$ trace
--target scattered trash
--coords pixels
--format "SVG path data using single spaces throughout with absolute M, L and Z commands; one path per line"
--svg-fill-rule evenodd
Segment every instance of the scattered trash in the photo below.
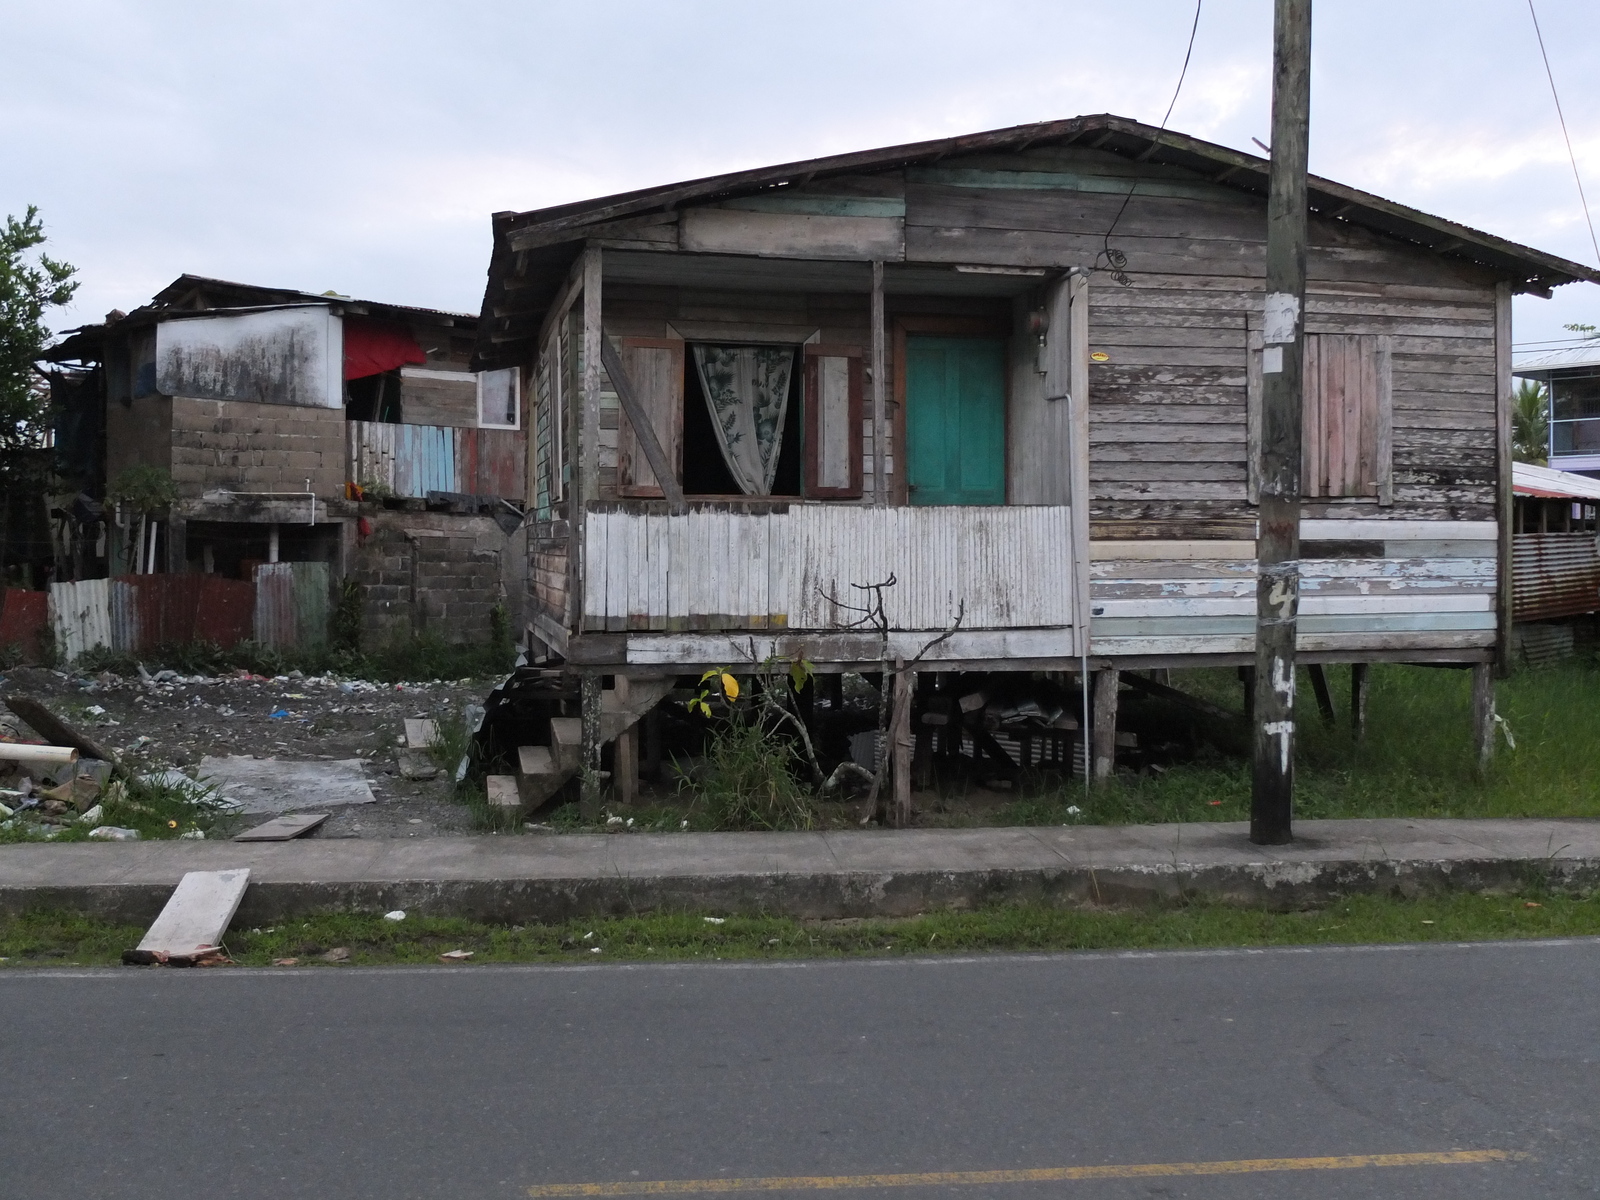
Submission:
M 140 840 L 140 835 L 137 830 L 128 828 L 101 825 L 89 831 L 87 836 L 94 840 L 133 841 Z
M 426 749 L 406 748 L 398 751 L 396 757 L 400 775 L 407 780 L 418 781 L 426 781 L 436 778 L 439 773 L 439 767 Z
M 1543 906 L 1540 902 L 1528 901 L 1524 901 L 1524 908 L 1539 908 Z
M 290 957 L 288 958 L 281 958 L 272 960 L 272 965 L 286 967 L 298 965 L 298 958 Z
M 1223 802 L 1219 800 L 1208 801 L 1208 806 L 1221 806 Z
M 621 829 L 624 825 L 624 820 L 621 816 L 611 815 L 606 818 L 606 827 L 609 829 Z
M 206 840 L 206 833 L 202 830 L 195 829 L 183 832 L 179 836 L 179 840 Z
M 454 773 L 453 782 L 458 785 L 464 781 L 468 772 L 469 766 L 469 756 L 463 755 L 458 763 Z
M 439 957 L 443 961 L 451 962 L 462 961 L 472 958 L 474 954 L 473 951 L 457 949 L 442 953 Z
M 125 964 L 148 965 L 155 963 L 178 966 L 197 965 L 202 958 L 220 956 L 220 940 L 236 912 L 247 886 L 250 872 L 246 867 L 230 870 L 186 873 L 136 949 L 123 951 L 122 960 Z
M 777 938 L 773 938 L 768 940 L 767 944 L 771 946 L 780 945 L 781 939 Z
M 393 922 L 399 922 L 405 920 L 407 915 L 405 911 L 397 909 L 384 914 L 384 919 Z
M 91 705 L 84 710 L 87 715 L 100 716 L 105 715 L 107 710 L 102 706 L 98 705 Z
M 1420 924 L 1430 926 L 1436 923 L 1432 920 L 1422 920 Z
M 590 949 L 591 954 L 599 954 L 603 952 L 603 948 L 597 946 Z
M 336 947 L 327 951 L 321 956 L 324 961 L 335 963 L 348 962 L 351 958 L 351 951 L 345 947 Z
M 687 830 L 689 826 L 689 821 L 686 819 L 680 821 L 680 830 Z
M 725 924 L 726 918 L 708 916 L 703 918 L 704 922 L 717 925 Z
M 595 936 L 594 931 L 590 931 L 585 934 L 581 940 L 587 941 L 592 940 Z
M 1066 810 L 1067 814 L 1075 816 L 1081 814 L 1081 808 L 1076 805 L 1069 805 Z
M 78 823 L 93 827 L 101 825 L 104 820 L 104 810 L 102 805 L 96 804 L 79 816 Z M 8 809 L 6 815 L 10 814 Z
M 437 727 L 434 720 L 419 718 L 408 718 L 404 720 L 405 732 L 405 741 L 408 746 L 414 749 L 424 750 L 432 746 L 437 739 Z
M 289 710 L 278 708 L 268 714 L 268 719 L 282 719 L 290 716 Z

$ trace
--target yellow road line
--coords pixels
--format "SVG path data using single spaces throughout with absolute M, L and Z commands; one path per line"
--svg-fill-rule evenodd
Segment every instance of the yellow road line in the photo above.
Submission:
M 858 1175 L 732 1178 L 534 1185 L 528 1188 L 529 1197 L 625 1196 L 763 1191 L 861 1189 L 889 1187 L 954 1186 L 1154 1177 L 1243 1174 L 1269 1172 L 1496 1163 L 1526 1158 L 1521 1152 L 1481 1150 L 1295 1158 L 1091 1166 L 1008 1170 Z

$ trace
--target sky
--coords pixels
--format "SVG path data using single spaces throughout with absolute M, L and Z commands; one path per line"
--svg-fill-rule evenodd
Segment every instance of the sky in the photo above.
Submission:
M 1054 4 L 876 0 L 739 3 L 418 3 L 413 0 L 146 4 L 0 0 L 0 214 L 39 205 L 54 254 L 78 266 L 82 285 L 70 309 L 51 318 L 59 330 L 135 307 L 181 273 L 475 313 L 482 299 L 493 211 L 530 209 L 701 175 L 1099 111 L 1159 124 L 1176 84 L 1194 13 L 1193 0 L 1055 0 Z M 1525 0 L 1317 0 L 1313 39 L 1312 172 L 1591 266 L 1596 260 Z M 1250 152 L 1270 135 L 1271 0 L 1204 0 L 1191 63 L 1169 124 L 1173 129 Z M 1592 201 L 1600 201 L 1600 10 L 1594 0 L 1535 0 L 1579 165 Z M 1600 286 L 1577 284 L 1516 302 L 1514 339 L 1521 345 L 1568 337 L 1565 322 L 1600 324 Z

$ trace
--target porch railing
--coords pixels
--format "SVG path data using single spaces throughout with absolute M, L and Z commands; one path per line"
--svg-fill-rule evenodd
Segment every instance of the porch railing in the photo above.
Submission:
M 961 612 L 963 629 L 1066 627 L 1072 624 L 1073 565 L 1070 509 L 1064 506 L 866 508 L 850 505 L 798 504 L 769 512 L 697 511 L 674 515 L 605 508 L 587 513 L 584 540 L 584 628 L 590 630 L 695 630 L 844 629 L 859 619 L 867 594 L 859 586 L 897 579 L 885 593 L 885 612 L 894 630 L 946 629 Z
M 347 425 L 347 479 L 365 486 L 380 485 L 395 496 L 425 498 L 431 491 L 521 498 L 525 492 L 525 436 L 521 431 L 349 421 Z

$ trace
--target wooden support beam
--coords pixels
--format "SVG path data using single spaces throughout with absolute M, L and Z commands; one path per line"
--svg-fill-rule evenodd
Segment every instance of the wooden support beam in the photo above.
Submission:
M 659 709 L 653 708 L 643 719 L 645 752 L 644 761 L 644 774 L 650 779 L 659 780 L 661 765 L 661 721 Z
M 1331 727 L 1336 724 L 1336 715 L 1326 674 L 1322 664 L 1312 663 L 1307 668 L 1320 714 L 1325 724 Z
M 1115 742 L 1120 674 L 1115 668 L 1094 672 L 1094 684 L 1092 718 L 1093 723 L 1091 749 L 1092 755 L 1092 778 L 1097 781 L 1108 780 L 1113 773 L 1115 764 Z
M 1496 503 L 1499 532 L 1497 551 L 1496 644 L 1498 669 L 1502 677 L 1510 673 L 1513 614 L 1514 609 L 1512 524 L 1514 503 L 1512 479 L 1512 413 L 1513 401 L 1512 354 L 1512 294 L 1509 282 L 1502 282 L 1496 285 L 1495 326 L 1496 410 L 1495 415 L 1496 449 Z
M 1359 743 L 1365 740 L 1367 721 L 1367 706 L 1369 683 L 1369 665 L 1363 662 L 1351 663 L 1351 719 L 1353 738 Z
M 581 755 L 580 813 L 585 820 L 596 820 L 600 816 L 602 796 L 601 753 L 602 701 L 602 676 L 597 672 L 587 671 L 582 674 L 580 685 Z
M 675 470 L 660 443 L 654 425 L 639 399 L 619 354 L 602 330 L 600 344 L 603 364 L 634 434 L 668 503 L 680 507 L 684 501 L 684 495 Z
M 1489 768 L 1494 752 L 1495 722 L 1494 665 L 1487 662 L 1472 666 L 1472 715 L 1477 771 L 1484 772 Z
M 635 802 L 638 773 L 638 762 L 636 733 L 637 725 L 631 725 L 616 737 L 613 752 L 613 793 L 618 804 L 631 805 Z M 613 686 L 619 709 L 626 713 L 629 700 L 629 679 L 620 674 L 615 677 Z
M 911 784 L 913 741 L 911 733 L 912 698 L 915 686 L 915 672 L 906 671 L 904 660 L 897 660 L 893 678 L 894 690 L 889 733 L 890 741 L 892 790 L 891 823 L 898 828 L 909 827 L 912 813 L 911 796 Z

